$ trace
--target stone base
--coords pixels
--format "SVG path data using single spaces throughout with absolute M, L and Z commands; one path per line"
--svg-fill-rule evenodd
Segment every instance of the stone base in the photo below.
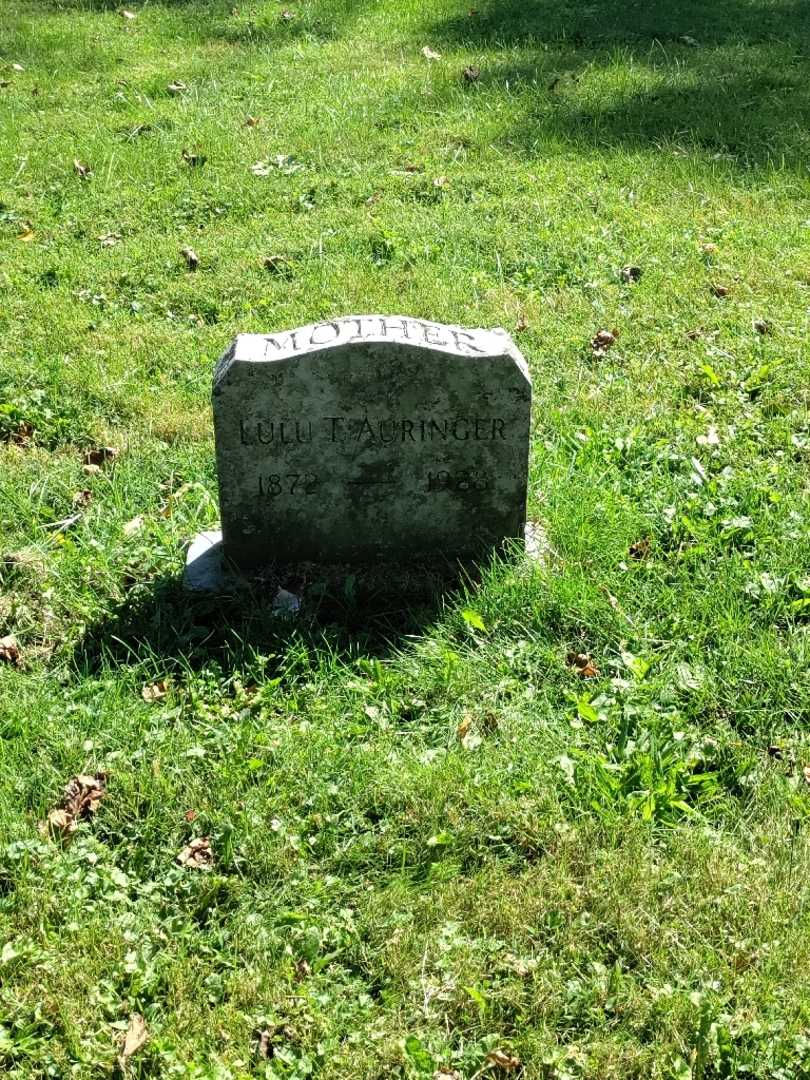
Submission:
M 197 535 L 189 547 L 183 579 L 184 587 L 191 591 L 221 593 L 233 591 L 241 580 L 233 569 L 229 569 L 225 562 L 222 549 L 222 534 L 220 530 L 204 531 Z
M 234 592 L 249 585 L 249 580 L 226 562 L 222 548 L 222 533 L 218 529 L 200 533 L 193 540 L 188 551 L 183 580 L 184 587 L 190 591 L 223 594 Z M 548 552 L 548 543 L 541 525 L 535 522 L 527 522 L 525 529 L 525 558 L 531 562 L 543 562 Z

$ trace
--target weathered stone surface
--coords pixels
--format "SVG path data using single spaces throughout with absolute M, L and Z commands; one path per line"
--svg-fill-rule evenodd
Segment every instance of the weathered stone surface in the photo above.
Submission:
M 507 539 L 524 537 L 531 396 L 531 386 L 526 364 L 510 337 L 502 330 L 472 330 L 409 318 L 368 315 L 347 317 L 273 335 L 239 335 L 218 363 L 214 379 L 213 402 L 224 555 L 243 570 L 257 569 L 273 561 L 344 561 L 409 560 L 426 556 L 451 560 L 484 554 Z

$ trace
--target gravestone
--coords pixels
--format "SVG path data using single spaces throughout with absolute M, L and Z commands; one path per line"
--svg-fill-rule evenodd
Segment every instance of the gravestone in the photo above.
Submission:
M 504 330 L 473 330 L 410 318 L 365 315 L 342 318 L 272 335 L 239 335 L 218 363 L 214 377 L 213 408 L 224 556 L 244 572 L 256 571 L 273 562 L 379 562 L 437 558 L 452 562 L 487 554 L 510 538 L 523 539 L 525 527 L 531 388 L 526 362 Z M 219 538 L 208 536 L 209 548 Z

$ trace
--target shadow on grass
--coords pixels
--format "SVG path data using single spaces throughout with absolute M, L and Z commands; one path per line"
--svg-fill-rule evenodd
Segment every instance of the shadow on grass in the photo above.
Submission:
M 747 43 L 783 42 L 798 46 L 805 56 L 810 48 L 810 5 L 802 0 L 665 0 L 479 0 L 473 5 L 458 3 L 456 12 L 434 23 L 431 33 L 435 44 L 493 47 L 568 42 L 578 47 L 622 43 L 632 44 L 678 42 L 696 48 L 730 42 Z
M 213 661 L 226 671 L 247 666 L 259 654 L 282 663 L 290 650 L 319 651 L 344 662 L 363 657 L 382 658 L 399 650 L 407 639 L 424 633 L 441 617 L 446 605 L 475 580 L 471 571 L 388 569 L 385 574 L 368 574 L 335 567 L 327 573 L 314 573 L 311 564 L 282 573 L 262 588 L 252 586 L 230 596 L 188 592 L 176 576 L 135 587 L 109 616 L 89 627 L 73 654 L 74 665 L 85 675 L 108 665 L 130 665 L 158 658 L 164 670 L 198 669 Z M 286 614 L 275 607 L 279 587 L 301 599 L 299 614 Z

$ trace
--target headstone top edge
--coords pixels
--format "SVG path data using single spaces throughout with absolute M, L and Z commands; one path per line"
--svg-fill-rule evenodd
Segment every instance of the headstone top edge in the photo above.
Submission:
M 345 316 L 271 334 L 243 333 L 237 335 L 220 359 L 215 374 L 215 384 L 219 383 L 235 363 L 266 364 L 326 352 L 349 345 L 369 344 L 373 345 L 388 344 L 405 345 L 416 350 L 483 359 L 510 356 L 527 380 L 531 381 L 525 360 L 510 335 L 502 328 L 473 328 L 421 319 L 412 316 L 368 314 Z

